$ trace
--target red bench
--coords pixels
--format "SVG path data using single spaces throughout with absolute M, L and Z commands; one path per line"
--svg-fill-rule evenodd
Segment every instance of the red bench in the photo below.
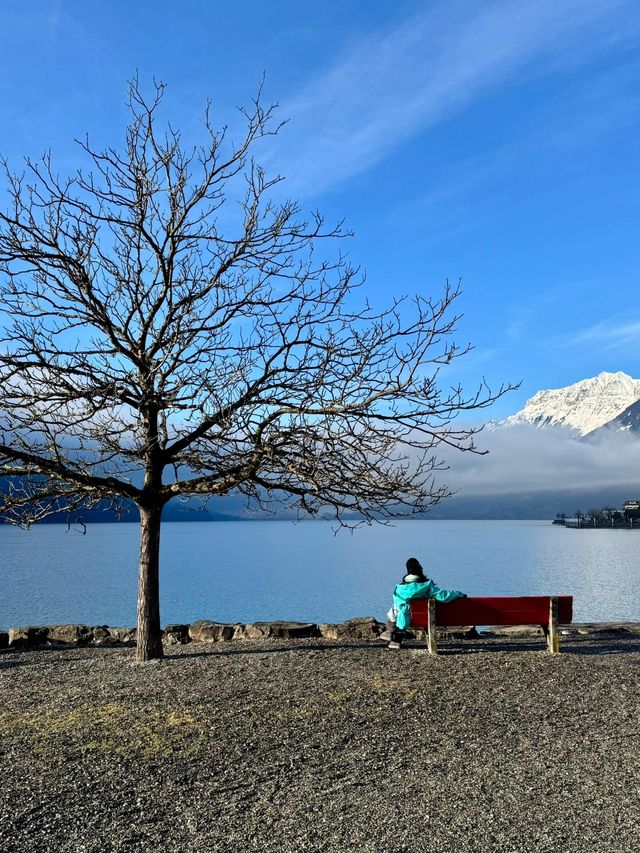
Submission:
M 444 604 L 433 599 L 416 599 L 411 602 L 411 627 L 428 629 L 428 649 L 431 654 L 437 654 L 436 627 L 479 625 L 540 625 L 545 629 L 549 653 L 559 653 L 559 624 L 569 624 L 572 620 L 573 596 L 504 596 L 502 597 L 468 597 Z

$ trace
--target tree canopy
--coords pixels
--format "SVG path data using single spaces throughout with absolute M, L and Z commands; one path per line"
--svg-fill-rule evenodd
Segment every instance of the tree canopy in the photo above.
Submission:
M 419 514 L 450 493 L 434 476 L 446 466 L 441 450 L 475 450 L 475 428 L 460 423 L 460 416 L 488 405 L 508 389 L 482 386 L 470 394 L 440 382 L 439 370 L 467 352 L 452 340 L 457 318 L 452 308 L 460 289 L 447 283 L 438 297 L 395 298 L 381 311 L 367 304 L 361 272 L 334 245 L 348 234 L 341 223 L 329 226 L 317 211 L 305 217 L 296 201 L 278 199 L 281 177 L 269 177 L 251 156 L 258 140 L 278 132 L 274 106 L 263 107 L 260 94 L 243 113 L 245 135 L 233 145 L 225 128 L 215 129 L 211 106 L 205 111 L 203 145 L 189 149 L 170 125 L 160 126 L 161 83 L 147 99 L 135 79 L 129 88 L 130 121 L 122 148 L 95 149 L 87 139 L 80 142 L 90 169 L 61 178 L 48 154 L 16 174 L 5 164 L 9 201 L 0 215 L 0 269 L 2 304 L 0 359 L 0 472 L 11 484 L 1 503 L 6 518 L 25 526 L 62 508 L 77 512 L 100 501 L 137 503 L 142 516 L 141 579 L 157 575 L 161 509 L 172 498 L 243 493 L 251 503 L 264 507 L 285 502 L 306 514 L 329 513 L 341 523 Z M 159 655 L 159 608 L 138 615 L 153 622 L 142 658 Z M 322 244 L 336 255 L 325 259 Z

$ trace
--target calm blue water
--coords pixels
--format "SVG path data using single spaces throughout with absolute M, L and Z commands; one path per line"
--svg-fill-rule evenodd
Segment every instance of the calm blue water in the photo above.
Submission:
M 220 621 L 247 621 L 282 619 L 321 622 L 366 615 L 385 616 L 393 586 L 402 577 L 405 558 L 416 555 L 440 586 L 462 589 L 470 595 L 529 594 L 574 594 L 574 621 L 609 620 L 640 620 L 639 531 L 567 530 L 542 521 L 405 521 L 388 528 L 379 526 L 335 534 L 328 523 L 251 522 L 169 523 L 163 526 L 161 588 L 162 624 L 207 618 Z M 0 525 L 0 626 L 78 622 L 88 624 L 135 625 L 138 524 L 93 524 L 85 537 L 60 525 L 42 525 L 27 532 Z

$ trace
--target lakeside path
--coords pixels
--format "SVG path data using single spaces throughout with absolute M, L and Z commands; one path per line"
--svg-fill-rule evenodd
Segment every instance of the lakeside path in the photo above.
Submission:
M 0 652 L 0 724 L 2 763 L 0 794 L 0 849 L 4 852 L 61 851 L 190 851 L 369 851 L 377 853 L 421 853 L 458 851 L 625 852 L 640 848 L 640 637 L 564 637 L 561 656 L 546 655 L 540 640 L 505 638 L 443 643 L 439 657 L 429 657 L 417 642 L 394 654 L 377 643 L 279 640 L 168 647 L 165 661 L 134 667 L 132 648 L 73 648 Z

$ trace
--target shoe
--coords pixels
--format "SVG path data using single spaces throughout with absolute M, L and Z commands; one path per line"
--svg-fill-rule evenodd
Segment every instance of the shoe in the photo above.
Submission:
M 393 640 L 389 642 L 387 648 L 390 650 L 399 650 L 401 647 L 401 643 Z
M 392 632 L 388 630 L 384 630 L 379 636 L 378 639 L 388 642 L 392 641 L 393 637 Z

